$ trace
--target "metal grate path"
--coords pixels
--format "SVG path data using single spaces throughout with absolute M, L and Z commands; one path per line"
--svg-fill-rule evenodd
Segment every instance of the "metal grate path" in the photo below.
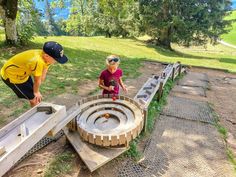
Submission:
M 118 176 L 121 177 L 141 177 L 160 176 L 165 173 L 165 172 L 168 168 L 168 158 L 164 151 L 160 147 L 155 144 L 157 144 L 155 140 L 154 141 L 153 139 L 149 141 L 144 151 L 144 157 L 142 161 L 138 163 L 135 162 L 129 159 L 130 160 L 126 161 L 122 168 L 119 171 Z
M 212 114 L 211 115 L 212 111 L 208 104 L 208 103 L 195 100 L 191 100 L 186 98 L 177 97 L 173 96 L 169 96 L 168 98 L 168 102 L 163 111 L 162 114 L 163 115 L 179 118 L 191 120 L 196 121 L 204 122 L 208 123 L 212 123 L 214 122 L 214 118 Z
M 37 151 L 41 149 L 52 142 L 57 140 L 64 135 L 64 133 L 62 130 L 60 131 L 53 137 L 46 136 L 43 138 L 28 151 L 17 163 L 21 163 L 20 162 L 28 157 Z

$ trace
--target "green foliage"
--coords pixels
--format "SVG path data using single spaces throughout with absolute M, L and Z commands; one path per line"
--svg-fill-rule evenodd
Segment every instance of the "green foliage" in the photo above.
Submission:
M 99 31 L 104 34 L 108 37 L 115 36 L 120 36 L 124 37 L 133 36 L 133 35 L 138 34 L 138 28 L 139 22 L 138 24 L 139 19 L 138 12 L 138 4 L 139 3 L 134 0 L 128 0 L 130 1 L 122 0 L 100 0 L 99 2 L 97 15 L 96 16 L 96 25 Z
M 61 30 L 55 21 L 53 17 L 54 13 L 54 9 L 51 6 L 48 0 L 46 0 L 46 6 L 45 10 L 46 22 L 44 24 L 46 29 L 48 33 L 48 35 L 52 36 L 57 35 L 55 36 L 61 35 L 62 31 L 61 33 Z
M 142 155 L 141 153 L 137 148 L 138 140 L 136 139 L 134 140 L 132 140 L 129 144 L 130 147 L 129 150 L 124 153 L 124 155 L 128 157 L 135 158 L 135 160 L 139 160 Z
M 69 35 L 94 36 L 95 35 L 106 35 L 107 37 L 116 36 L 122 36 L 124 37 L 138 35 L 139 30 L 138 25 L 139 25 L 138 20 L 139 20 L 138 11 L 138 3 L 134 0 L 125 1 L 125 0 L 120 1 L 116 0 L 102 0 L 98 1 L 88 0 L 84 1 L 76 0 L 71 2 L 71 6 L 69 19 L 67 21 L 66 30 Z
M 74 156 L 72 152 L 67 151 L 62 153 L 61 153 L 54 158 L 49 165 L 46 170 L 44 174 L 44 177 L 52 177 L 59 176 L 63 174 L 66 174 L 72 170 L 72 163 Z
M 191 0 L 180 0 L 182 1 L 174 0 L 159 0 L 155 1 L 149 0 L 140 0 L 140 11 L 142 15 L 143 23 L 143 30 L 154 39 L 156 40 L 155 43 L 171 48 L 170 43 L 176 43 L 182 45 L 188 46 L 193 45 L 205 45 L 209 39 L 214 43 L 218 38 L 222 34 L 227 31 L 223 28 L 228 25 L 229 25 L 229 21 L 225 21 L 224 19 L 230 6 L 230 1 L 225 1 L 211 0 L 207 1 Z
M 20 44 L 24 45 L 28 44 L 30 40 L 32 40 L 34 36 L 37 31 L 37 27 L 40 27 L 40 24 L 42 24 L 39 19 L 38 14 L 38 12 L 35 7 L 33 0 L 21 0 L 20 2 L 19 0 L 18 8 L 17 23 L 17 27 L 18 39 Z
M 231 44 L 236 45 L 236 10 L 232 11 L 232 13 L 228 13 L 230 14 L 224 19 L 230 21 L 232 21 L 233 22 L 231 27 L 225 28 L 230 31 L 229 32 L 229 33 L 224 34 L 221 36 L 223 40 Z
M 148 113 L 147 125 L 147 129 L 148 133 L 151 133 L 154 127 L 154 124 L 157 117 L 159 117 L 160 114 L 163 108 L 166 103 L 167 97 L 174 84 L 174 82 L 173 81 L 169 79 L 166 83 L 163 90 L 163 94 L 160 100 L 158 101 L 154 98 L 149 106 Z M 178 77 L 177 79 L 179 79 Z

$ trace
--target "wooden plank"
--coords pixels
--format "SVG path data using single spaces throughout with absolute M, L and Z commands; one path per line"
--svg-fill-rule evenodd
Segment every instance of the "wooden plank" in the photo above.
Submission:
M 129 147 L 115 148 L 104 148 L 92 145 L 88 143 L 82 141 L 78 133 L 76 132 L 69 132 L 67 128 L 63 128 L 65 134 L 67 138 L 74 148 L 79 155 L 90 171 L 91 172 L 95 171 L 97 169 L 105 164 L 123 153 L 129 149 Z
M 88 134 L 88 141 L 93 144 L 94 144 L 94 138 L 93 134 L 89 133 Z
M 6 154 L 5 152 L 0 158 L 0 165 L 1 169 L 0 172 L 0 176 L 1 176 L 7 172 L 21 157 L 25 154 L 40 140 L 49 132 L 49 130 L 53 128 L 66 114 L 66 110 L 65 106 L 61 106 L 48 103 L 43 103 L 47 106 L 52 106 L 56 111 L 55 113 L 51 114 L 51 116 L 47 118 L 44 122 L 37 126 L 37 129 L 36 129 L 21 141 L 16 143 L 15 147 L 8 151 L 7 146 L 8 145 L 5 146 L 6 150 Z M 35 109 L 37 109 L 37 106 L 43 105 L 44 104 L 40 104 L 33 108 L 30 112 Z M 25 117 L 26 115 L 25 113 L 24 116 L 20 116 L 21 119 L 22 117 L 25 121 L 26 119 Z M 9 136 L 4 136 L 6 137 L 0 137 L 1 138 L 6 138 Z M 21 127 L 18 124 L 16 128 Z M 19 120 L 18 123 L 20 122 L 21 123 L 23 121 Z M 10 135 L 11 131 L 9 131 Z M 31 114 L 27 115 L 27 117 L 28 116 Z M 15 121 L 14 124 L 15 126 Z
M 101 136 L 96 135 L 95 139 L 95 143 L 96 145 L 100 145 L 100 147 L 103 143 L 101 137 Z
M 103 136 L 103 146 L 110 146 L 111 143 L 109 139 L 109 136 Z
M 85 141 L 88 141 L 88 133 L 87 132 L 83 130 L 82 132 L 82 136 Z
M 111 136 L 111 145 L 114 146 L 118 145 L 119 142 L 117 136 Z
M 136 127 L 136 128 L 132 130 L 132 139 L 135 139 L 137 137 L 138 133 L 138 127 Z
M 129 132 L 127 132 L 126 137 L 127 142 L 130 142 L 132 138 L 132 134 L 131 131 Z
M 121 145 L 125 144 L 126 140 L 125 134 L 123 134 L 119 136 L 119 145 Z

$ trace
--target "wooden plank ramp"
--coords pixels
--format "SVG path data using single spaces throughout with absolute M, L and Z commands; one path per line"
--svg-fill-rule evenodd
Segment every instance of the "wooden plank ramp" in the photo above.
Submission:
M 65 127 L 63 130 L 67 138 L 74 148 L 79 155 L 90 171 L 91 172 L 95 171 L 97 169 L 113 159 L 117 157 L 129 149 L 129 147 L 113 148 L 108 148 L 96 146 L 85 142 L 81 140 L 81 138 L 78 132 L 72 132 L 68 130 L 69 129 Z
M 23 156 L 39 141 L 56 125 L 61 121 L 66 114 L 66 110 L 65 106 L 56 105 L 48 103 L 40 103 L 40 104 L 31 109 L 1 129 L 0 130 L 0 176 L 4 175 L 12 166 L 16 164 L 19 159 Z

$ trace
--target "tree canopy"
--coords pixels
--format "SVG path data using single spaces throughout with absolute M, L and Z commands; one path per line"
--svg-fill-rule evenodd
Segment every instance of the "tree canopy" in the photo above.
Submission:
M 171 49 L 171 43 L 175 43 L 186 46 L 195 45 L 205 45 L 209 40 L 214 43 L 218 39 L 220 35 L 227 32 L 225 27 L 230 24 L 230 21 L 225 21 L 224 18 L 229 12 L 231 4 L 230 0 L 166 0 L 58 0 L 51 2 L 48 0 L 44 0 L 45 4 L 45 15 L 35 8 L 34 0 L 0 0 L 0 15 L 2 18 L 6 33 L 6 41 L 9 43 L 15 43 L 18 41 L 25 41 L 29 40 L 35 35 L 64 35 L 85 36 L 104 35 L 107 37 L 117 36 L 124 37 L 131 37 L 146 34 L 152 37 L 154 43 Z M 54 19 L 54 8 L 64 8 L 65 4 L 69 4 L 70 12 L 68 19 Z

